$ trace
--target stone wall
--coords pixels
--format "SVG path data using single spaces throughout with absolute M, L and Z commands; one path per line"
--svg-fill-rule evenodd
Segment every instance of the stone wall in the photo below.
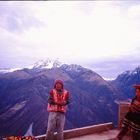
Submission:
M 118 119 L 119 117 L 118 122 L 118 128 L 121 128 L 123 119 L 126 113 L 128 112 L 129 108 L 130 102 L 120 102 L 119 106 L 119 110 Z

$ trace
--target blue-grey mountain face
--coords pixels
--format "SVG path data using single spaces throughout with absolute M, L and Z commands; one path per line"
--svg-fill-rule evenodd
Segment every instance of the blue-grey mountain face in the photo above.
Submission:
M 118 117 L 117 109 L 118 105 L 114 102 L 117 94 L 121 94 L 113 86 L 96 73 L 90 70 L 77 65 L 68 65 L 64 64 L 59 67 L 55 67 L 50 69 L 24 69 L 16 71 L 9 73 L 0 74 L 0 132 L 0 136 L 3 137 L 13 135 L 24 135 L 32 123 L 32 130 L 33 135 L 38 135 L 46 133 L 48 115 L 47 108 L 47 101 L 50 89 L 53 88 L 54 83 L 55 79 L 62 79 L 64 82 L 65 88 L 70 91 L 71 95 L 71 103 L 69 106 L 68 111 L 66 115 L 66 120 L 65 129 L 75 128 L 90 125 L 113 121 L 115 124 L 117 121 L 117 115 Z
M 135 96 L 135 92 L 134 85 L 136 84 L 140 84 L 140 67 L 137 67 L 135 70 L 131 71 L 127 71 L 119 75 L 116 79 L 117 80 L 112 81 L 111 84 L 121 92 L 118 92 L 122 94 L 118 94 L 118 98 L 122 99 L 126 99 L 130 98 L 131 99 Z

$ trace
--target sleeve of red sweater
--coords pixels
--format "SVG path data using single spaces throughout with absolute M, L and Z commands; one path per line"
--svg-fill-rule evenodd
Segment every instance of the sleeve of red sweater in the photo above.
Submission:
M 48 98 L 48 103 L 52 104 L 56 104 L 53 100 L 53 95 L 52 97 L 53 91 L 54 90 L 51 90 Z
M 70 93 L 68 92 L 66 103 L 66 105 L 70 103 L 71 101 Z

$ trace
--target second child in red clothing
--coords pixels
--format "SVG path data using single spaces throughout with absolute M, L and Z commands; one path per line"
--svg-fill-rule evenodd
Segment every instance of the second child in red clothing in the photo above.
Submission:
M 132 132 L 132 136 L 133 140 L 140 140 L 140 85 L 135 85 L 134 88 L 135 86 L 136 95 L 134 99 L 133 99 L 129 108 L 129 110 L 127 114 L 125 115 L 122 128 L 117 136 L 117 138 L 118 140 L 122 140 L 122 139 L 126 134 L 129 128 L 130 128 Z

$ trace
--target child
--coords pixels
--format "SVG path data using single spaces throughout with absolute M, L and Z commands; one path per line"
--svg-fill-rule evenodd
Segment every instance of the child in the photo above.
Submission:
M 67 110 L 67 105 L 69 104 L 70 98 L 70 94 L 65 88 L 64 90 L 64 85 L 62 80 L 56 80 L 54 86 L 55 87 L 51 90 L 50 95 L 48 101 L 48 109 L 49 113 L 48 124 L 47 132 L 45 140 L 53 140 L 54 138 L 54 132 L 56 128 L 57 130 L 57 140 L 63 140 L 63 132 L 65 121 L 65 114 Z

